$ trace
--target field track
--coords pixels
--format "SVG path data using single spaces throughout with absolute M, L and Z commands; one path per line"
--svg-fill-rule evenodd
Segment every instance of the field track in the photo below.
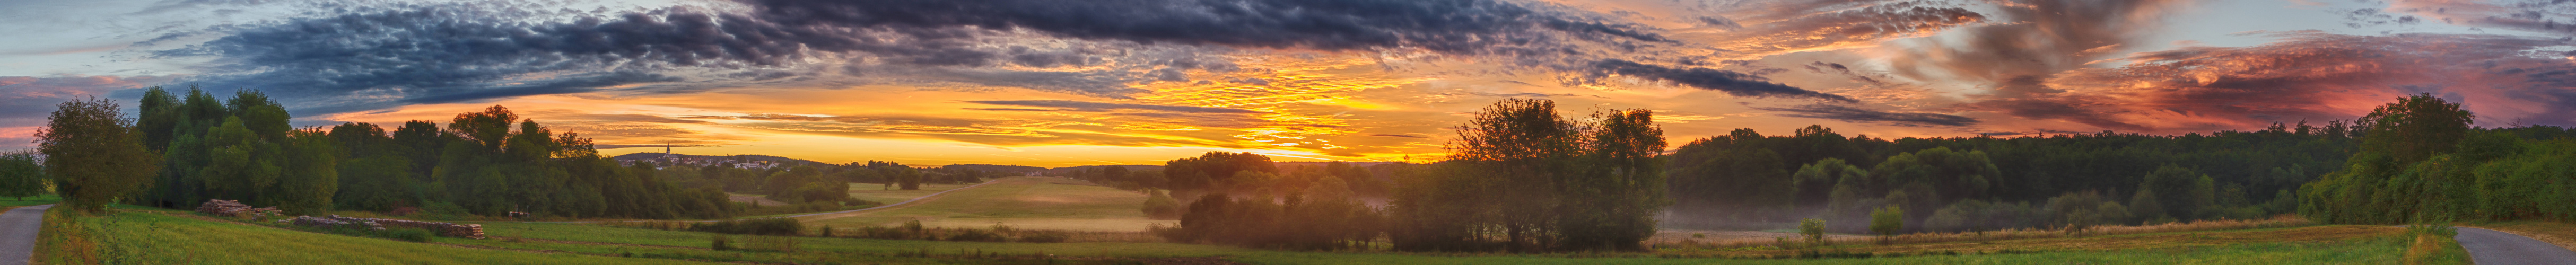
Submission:
M 5 213 L 0 213 L 0 265 L 8 265 L 29 264 L 32 256 L 34 245 L 42 228 L 42 223 L 45 211 L 54 205 L 50 204 L 34 206 L 22 207 L 9 210 Z
M 2475 263 L 2487 265 L 2539 264 L 2563 264 L 2576 260 L 2576 252 L 2542 241 L 2528 237 L 2493 230 L 2465 227 L 2457 227 L 2458 234 L 2455 238 L 2463 248 L 2467 250 Z

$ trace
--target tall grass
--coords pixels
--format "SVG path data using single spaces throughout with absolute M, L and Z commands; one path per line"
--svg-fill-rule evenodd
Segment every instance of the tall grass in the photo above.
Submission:
M 2406 245 L 2404 253 L 2400 263 L 2409 265 L 2426 264 L 2473 264 L 2466 251 L 2454 238 L 2457 234 L 2456 228 L 2446 225 L 2432 224 L 2408 225 L 2405 238 L 2410 239 Z

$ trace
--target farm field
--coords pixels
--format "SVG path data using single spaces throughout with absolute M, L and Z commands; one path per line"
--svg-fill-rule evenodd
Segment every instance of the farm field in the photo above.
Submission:
M 1777 259 L 1729 259 L 1721 257 L 1774 254 L 1785 250 L 1665 248 L 1654 253 L 1525 255 L 1461 253 L 1430 254 L 1375 251 L 1347 252 L 1298 252 L 1193 244 L 1159 243 L 1038 243 L 970 242 L 804 237 L 765 237 L 776 242 L 793 242 L 786 250 L 716 250 L 709 247 L 718 234 L 563 223 L 484 223 L 489 239 L 436 238 L 433 242 L 419 243 L 288 230 L 223 221 L 178 210 L 120 207 L 117 214 L 98 217 L 52 218 L 39 253 L 63 253 L 38 258 L 46 264 L 127 263 L 267 264 L 346 263 L 469 264 L 694 264 L 700 262 L 730 262 L 816 264 L 1194 264 L 1229 262 L 1252 264 L 1638 264 L 1937 264 L 1980 263 L 2005 264 L 2056 263 L 2171 264 L 2255 262 L 2265 264 L 2379 264 L 2396 262 L 2407 246 L 2400 228 L 2373 226 L 2312 226 L 2284 228 L 1888 245 L 1848 245 L 1820 248 L 1829 252 L 1873 254 L 1875 258 Z M 724 235 L 737 243 L 763 237 Z M 1035 190 L 1046 185 L 1017 185 Z
M 679 260 L 609 257 L 509 249 L 483 249 L 298 231 L 176 216 L 189 214 L 181 211 L 121 206 L 116 213 L 94 217 L 71 217 L 71 208 L 59 207 L 48 212 L 47 225 L 38 242 L 35 261 L 40 264 L 442 264 L 701 264 Z
M 1116 231 L 1123 232 L 1144 231 L 1151 224 L 1159 223 L 1168 225 L 1177 221 L 1147 219 L 1138 209 L 1147 196 L 1143 194 L 1090 184 L 1079 180 L 1047 177 L 1014 177 L 996 180 L 990 185 L 944 194 L 939 198 L 883 210 L 799 218 L 808 226 L 830 225 L 840 227 L 899 224 L 906 221 L 919 220 L 927 227 L 981 228 L 1002 224 L 1017 228 L 1080 231 Z

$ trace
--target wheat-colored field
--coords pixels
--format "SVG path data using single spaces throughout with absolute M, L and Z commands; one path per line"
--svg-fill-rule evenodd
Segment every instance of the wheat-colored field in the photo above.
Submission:
M 940 197 L 882 210 L 801 218 L 808 226 L 830 225 L 843 228 L 874 225 L 892 225 L 915 220 L 932 227 L 981 228 L 998 224 L 1027 229 L 1082 231 L 1142 231 L 1152 224 L 1170 224 L 1174 221 L 1150 220 L 1138 210 L 1147 196 L 1143 194 L 1090 184 L 1079 180 L 1049 177 L 1015 177 L 997 180 L 992 184 L 940 195 Z M 866 190 L 870 195 L 891 198 L 913 193 L 924 195 L 937 191 L 885 192 Z M 854 188 L 854 196 L 863 192 Z

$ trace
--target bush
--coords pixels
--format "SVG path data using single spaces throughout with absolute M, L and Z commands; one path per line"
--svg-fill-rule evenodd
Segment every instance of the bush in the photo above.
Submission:
M 713 235 L 712 238 L 711 249 L 720 251 L 725 250 L 731 250 L 736 249 L 730 245 L 731 239 L 727 236 L 719 234 L 720 235 Z
M 1895 205 L 1890 205 L 1872 213 L 1870 228 L 1871 232 L 1883 236 L 1891 236 L 1901 231 L 1904 227 L 1904 217 L 1901 208 Z
M 1806 218 L 1801 221 L 1799 226 L 1800 234 L 1804 237 L 1806 242 L 1811 245 L 1820 246 L 1824 244 L 1824 240 L 1827 224 L 1824 220 L 1812 218 Z
M 434 232 L 425 229 L 415 228 L 396 228 L 381 232 L 385 237 L 398 240 L 414 242 L 430 242 L 436 236 Z
M 949 241 L 963 241 L 986 242 L 1002 242 L 1008 240 L 1003 236 L 991 231 L 972 229 L 959 229 L 957 233 L 945 239 Z
M 1019 241 L 1027 243 L 1059 243 L 1064 242 L 1072 236 L 1068 233 L 1059 231 L 1030 231 L 1024 232 Z
M 1151 219 L 1160 220 L 1176 220 L 1180 218 L 1182 214 L 1182 206 L 1174 199 L 1168 196 L 1166 192 L 1157 190 L 1151 192 L 1151 196 L 1143 204 L 1141 211 Z

